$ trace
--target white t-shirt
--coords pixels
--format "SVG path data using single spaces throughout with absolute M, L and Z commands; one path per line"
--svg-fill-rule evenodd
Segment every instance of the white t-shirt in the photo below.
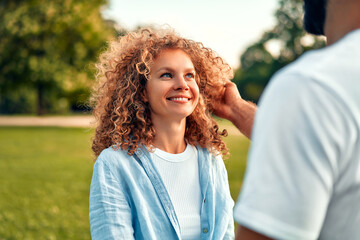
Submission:
M 160 175 L 169 194 L 172 202 L 180 225 L 181 234 L 182 240 L 190 240 L 201 239 L 200 211 L 202 199 L 201 194 L 199 175 L 197 151 L 196 147 L 188 144 L 184 152 L 179 154 L 171 154 L 156 148 L 152 155 L 155 165 L 158 170 Z
M 255 231 L 276 239 L 360 239 L 360 29 L 350 33 L 335 44 L 322 49 L 309 52 L 276 75 L 262 97 L 255 120 L 251 146 L 244 184 L 237 204 L 234 210 L 234 218 L 238 223 Z

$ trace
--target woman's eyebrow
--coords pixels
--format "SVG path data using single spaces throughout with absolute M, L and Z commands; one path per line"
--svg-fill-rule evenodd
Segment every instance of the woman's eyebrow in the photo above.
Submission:
M 175 71 L 175 70 L 170 67 L 162 67 L 156 71 L 156 73 L 162 71 L 176 72 Z M 183 71 L 186 72 L 194 72 L 195 74 L 195 69 L 191 67 L 189 68 L 187 68 Z
M 192 72 L 196 73 L 195 69 L 191 67 L 192 68 L 189 68 L 185 69 L 185 72 Z
M 167 71 L 174 72 L 174 70 L 172 68 L 168 67 L 163 67 L 159 68 L 156 72 L 156 73 L 162 71 Z

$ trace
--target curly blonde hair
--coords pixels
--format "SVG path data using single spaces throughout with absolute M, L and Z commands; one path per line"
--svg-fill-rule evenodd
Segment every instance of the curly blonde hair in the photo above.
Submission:
M 200 43 L 180 37 L 170 29 L 159 29 L 147 28 L 133 32 L 110 43 L 109 48 L 100 55 L 100 60 L 96 65 L 98 72 L 96 76 L 99 85 L 94 89 L 92 97 L 94 108 L 93 113 L 98 123 L 93 140 L 92 149 L 97 157 L 105 148 L 112 146 L 116 149 L 120 148 L 127 151 L 129 155 L 133 155 L 137 149 L 143 146 L 151 147 L 156 133 L 151 121 L 151 115 L 148 103 L 145 99 L 145 89 L 151 66 L 156 57 L 165 49 L 179 49 L 185 52 L 192 60 L 196 73 L 196 80 L 199 87 L 200 97 L 198 104 L 191 115 L 187 117 L 186 122 L 185 138 L 186 142 L 192 145 L 199 145 L 204 148 L 208 148 L 213 153 L 227 155 L 228 151 L 221 137 L 227 135 L 226 130 L 219 131 L 219 126 L 211 116 L 214 102 L 219 101 L 219 91 L 223 90 L 226 82 L 234 76 L 231 67 L 220 57 L 210 49 L 205 47 Z

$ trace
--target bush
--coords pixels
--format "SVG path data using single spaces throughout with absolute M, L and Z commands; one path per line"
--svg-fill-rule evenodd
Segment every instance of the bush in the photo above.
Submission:
M 0 113 L 3 114 L 16 114 L 14 113 L 24 114 L 35 113 L 36 111 L 36 93 L 35 91 L 31 89 L 27 89 L 24 87 L 20 88 L 6 93 L 8 94 L 1 94 L 0 99 Z

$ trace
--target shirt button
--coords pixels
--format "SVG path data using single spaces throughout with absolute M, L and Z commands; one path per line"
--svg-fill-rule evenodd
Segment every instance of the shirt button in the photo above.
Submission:
M 203 228 L 203 233 L 206 233 L 204 234 L 208 233 L 208 229 L 207 228 Z

